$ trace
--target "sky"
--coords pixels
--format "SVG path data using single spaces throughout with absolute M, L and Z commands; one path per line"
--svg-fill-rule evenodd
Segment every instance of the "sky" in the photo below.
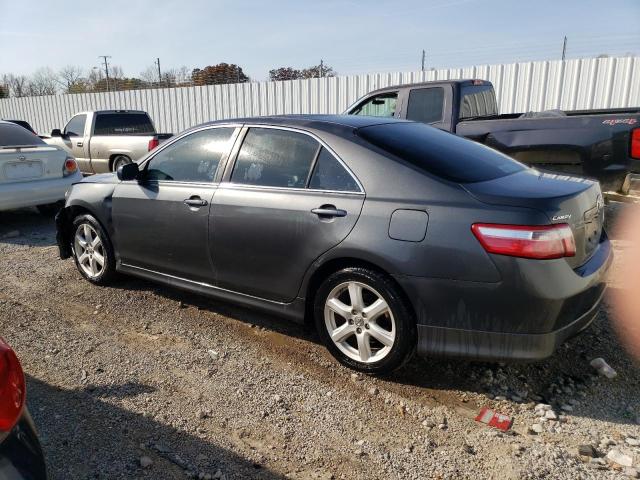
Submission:
M 426 69 L 561 58 L 564 35 L 568 37 L 567 58 L 587 57 L 605 53 L 611 55 L 640 54 L 640 0 L 324 0 L 309 1 L 275 0 L 183 0 L 179 1 L 127 0 L 78 1 L 68 0 L 0 0 L 0 73 L 29 74 L 42 66 L 57 70 L 67 65 L 81 66 L 86 71 L 101 64 L 98 55 L 110 55 L 109 63 L 123 67 L 125 76 L 138 76 L 159 57 L 163 69 L 186 66 L 190 69 L 223 62 L 239 64 L 254 81 L 266 80 L 270 69 L 285 66 L 304 68 L 324 62 L 340 74 L 420 70 L 422 50 L 426 50 Z

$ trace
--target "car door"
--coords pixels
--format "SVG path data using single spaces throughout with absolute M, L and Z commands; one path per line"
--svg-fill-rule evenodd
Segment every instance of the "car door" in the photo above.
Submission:
M 401 91 L 396 90 L 379 93 L 366 98 L 359 102 L 353 107 L 349 109 L 348 114 L 353 115 L 399 118 L 401 110 L 402 98 Z
M 234 164 L 229 164 L 223 181 L 215 193 L 211 212 L 210 229 L 210 248 L 216 273 L 216 286 L 226 289 L 279 302 L 290 302 L 296 297 L 305 272 L 318 257 L 342 241 L 352 229 L 359 216 L 364 199 L 364 192 L 359 183 L 326 144 L 307 132 L 278 127 L 252 126 L 244 129 L 242 143 L 236 150 Z
M 87 114 L 77 114 L 69 120 L 63 131 L 63 135 L 61 139 L 63 147 L 74 156 L 81 171 L 87 173 L 92 173 L 88 151 L 88 144 L 85 140 L 90 133 L 90 122 Z
M 186 279 L 209 283 L 213 283 L 213 271 L 210 259 L 208 240 L 209 209 L 214 192 L 217 186 L 219 165 L 226 158 L 234 137 L 239 130 L 232 126 L 207 128 L 186 134 L 160 149 L 142 165 L 138 180 L 120 182 L 115 189 L 112 202 L 115 247 L 120 261 L 124 264 Z

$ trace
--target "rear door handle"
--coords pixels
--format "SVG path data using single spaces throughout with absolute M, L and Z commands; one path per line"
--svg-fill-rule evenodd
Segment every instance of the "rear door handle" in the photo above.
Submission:
M 345 217 L 347 215 L 347 211 L 342 209 L 338 209 L 333 206 L 324 206 L 312 209 L 311 212 L 317 215 L 321 218 L 341 217 Z
M 83 146 L 83 142 L 77 142 L 76 144 L 78 147 L 82 147 Z
M 190 207 L 200 207 L 205 206 L 209 203 L 207 201 L 200 198 L 201 197 L 194 196 L 184 200 L 183 202 Z

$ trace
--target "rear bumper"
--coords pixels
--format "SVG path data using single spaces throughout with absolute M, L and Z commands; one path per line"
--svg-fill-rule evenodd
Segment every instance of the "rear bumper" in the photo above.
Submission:
M 407 294 L 417 315 L 418 352 L 425 355 L 450 355 L 485 360 L 534 360 L 546 358 L 565 340 L 588 327 L 597 314 L 606 287 L 605 276 L 612 261 L 611 244 L 604 234 L 601 243 L 588 262 L 574 271 L 563 259 L 538 261 L 499 256 L 493 258 L 503 276 L 502 281 L 494 283 L 473 282 L 401 276 L 395 277 Z
M 0 444 L 0 478 L 4 480 L 46 480 L 47 476 L 46 466 L 44 457 L 33 422 L 26 409 L 22 418 L 7 437 Z
M 36 180 L 28 182 L 20 182 L 16 183 L 0 184 L 0 211 L 41 205 L 54 203 L 64 199 L 66 191 L 70 188 L 73 183 L 80 181 L 82 177 L 81 173 L 79 171 L 67 177 L 49 180 Z

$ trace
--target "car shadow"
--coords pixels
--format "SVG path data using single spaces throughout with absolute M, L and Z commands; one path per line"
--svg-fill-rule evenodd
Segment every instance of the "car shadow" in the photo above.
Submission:
M 585 331 L 560 346 L 551 358 L 531 363 L 492 363 L 466 360 L 415 356 L 407 365 L 395 372 L 380 379 L 398 387 L 418 388 L 426 394 L 431 391 L 458 391 L 485 394 L 490 398 L 504 396 L 509 400 L 513 397 L 524 397 L 514 403 L 544 402 L 552 404 L 559 412 L 561 406 L 576 401 L 580 402 L 569 415 L 580 416 L 622 424 L 634 424 L 637 413 L 630 411 L 629 401 L 633 398 L 640 398 L 640 370 L 637 363 L 623 348 L 610 321 L 609 305 L 605 302 L 593 324 Z M 115 287 L 127 290 L 149 290 L 152 285 L 158 295 L 197 309 L 229 317 L 251 325 L 316 344 L 321 343 L 312 325 L 302 325 L 281 318 L 184 291 L 156 285 L 144 280 L 131 277 L 124 277 Z M 618 378 L 611 380 L 598 376 L 588 362 L 597 357 L 603 357 L 618 373 Z M 497 382 L 489 384 L 483 381 L 489 370 Z M 410 396 L 416 394 L 415 389 L 405 392 Z M 570 393 L 562 389 L 571 389 Z M 637 392 L 635 396 L 628 392 Z
M 229 478 L 283 479 L 283 476 L 238 455 L 209 441 L 156 421 L 148 416 L 124 409 L 114 404 L 119 400 L 127 399 L 153 392 L 153 388 L 142 384 L 130 383 L 105 389 L 95 388 L 90 385 L 80 389 L 64 389 L 50 385 L 31 376 L 27 376 L 29 409 L 38 429 L 51 479 L 89 478 L 104 479 L 146 478 L 153 479 L 182 479 L 190 475 L 197 478 L 200 473 L 213 476 L 218 469 Z M 154 464 L 144 470 L 140 465 L 141 456 L 149 456 Z
M 27 208 L 23 209 L 0 212 L 0 244 L 8 244 L 38 246 L 48 246 L 55 245 L 55 222 L 53 216 L 45 216 L 41 214 L 34 208 Z

